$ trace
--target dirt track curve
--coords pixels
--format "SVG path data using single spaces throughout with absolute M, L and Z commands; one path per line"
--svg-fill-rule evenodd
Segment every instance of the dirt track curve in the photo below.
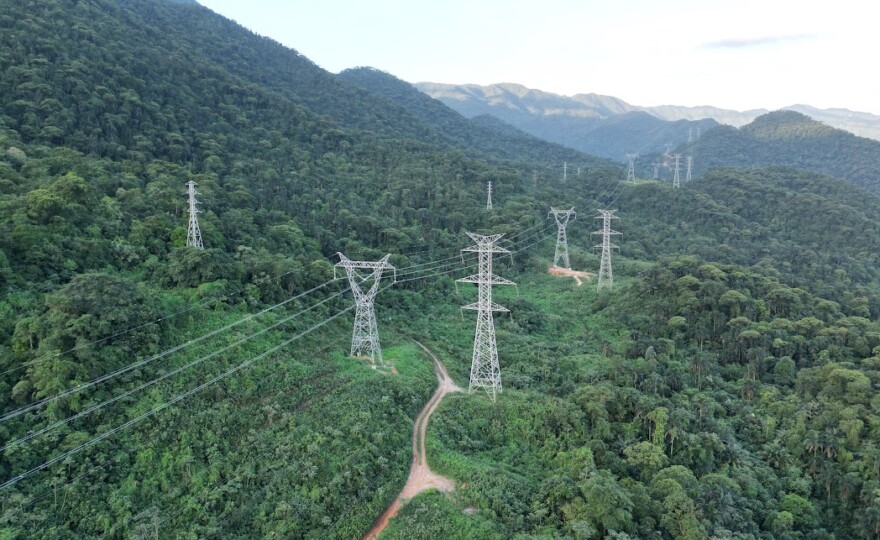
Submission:
M 405 485 L 399 494 L 364 537 L 364 540 L 375 540 L 387 526 L 389 521 L 395 516 L 404 502 L 411 499 L 421 492 L 433 488 L 443 492 L 450 492 L 456 487 L 452 480 L 436 474 L 431 471 L 426 460 L 425 439 L 426 428 L 430 417 L 447 393 L 461 391 L 459 387 L 454 384 L 440 360 L 426 347 L 421 342 L 414 342 L 433 360 L 438 381 L 438 387 L 434 394 L 416 418 L 414 423 L 412 447 L 413 451 L 413 459 L 409 476 Z

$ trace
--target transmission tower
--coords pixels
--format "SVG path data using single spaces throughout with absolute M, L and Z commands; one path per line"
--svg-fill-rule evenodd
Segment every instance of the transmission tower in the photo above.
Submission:
M 488 180 L 487 191 L 487 208 L 486 206 L 487 211 L 491 211 L 493 209 L 492 200 L 492 182 Z
M 628 165 L 627 176 L 626 180 L 629 181 L 635 182 L 634 164 L 639 154 L 626 154 L 628 161 Z
M 692 179 L 692 171 L 693 157 L 691 156 L 687 156 L 686 161 L 686 182 L 690 182 Z
M 336 275 L 336 268 L 340 267 L 345 269 L 355 301 L 356 308 L 351 347 L 351 356 L 370 356 L 371 366 L 375 369 L 377 360 L 380 365 L 384 366 L 379 339 L 374 303 L 384 271 L 389 269 L 395 271 L 394 281 L 396 281 L 396 269 L 388 263 L 389 254 L 378 261 L 352 261 L 342 254 L 338 253 L 341 261 L 334 266 L 334 279 Z
M 680 160 L 681 154 L 675 154 L 672 156 L 674 159 L 674 165 L 673 186 L 675 188 L 680 188 Z
M 616 210 L 600 210 L 599 211 L 601 215 L 595 219 L 603 219 L 603 227 L 601 231 L 597 231 L 592 234 L 602 234 L 602 244 L 594 247 L 602 249 L 601 261 L 598 279 L 597 291 L 601 291 L 604 288 L 611 290 L 613 285 L 613 277 L 611 259 L 611 249 L 619 249 L 619 247 L 611 243 L 610 239 L 611 235 L 617 235 L 621 233 L 611 230 L 611 219 L 619 219 L 614 214 Z
M 581 173 L 581 167 L 577 167 L 577 176 L 580 177 Z
M 567 210 L 558 210 L 552 207 L 548 215 L 554 215 L 558 228 L 556 247 L 554 258 L 553 267 L 558 268 L 561 260 L 565 268 L 570 269 L 570 265 L 566 233 L 566 227 L 569 221 L 576 219 L 576 213 L 574 208 Z
M 693 140 L 693 131 L 694 133 L 693 127 L 689 127 L 688 130 L 688 143 L 691 143 Z
M 186 185 L 188 189 L 187 191 L 189 199 L 189 221 L 187 237 L 187 246 L 195 247 L 199 249 L 204 249 L 203 243 L 197 216 L 198 213 L 196 196 L 198 193 L 195 188 L 197 184 L 193 181 L 189 181 Z
M 495 402 L 497 392 L 501 393 L 502 389 L 494 325 L 493 312 L 505 312 L 509 310 L 492 301 L 492 285 L 514 285 L 513 282 L 492 273 L 492 257 L 494 253 L 509 253 L 509 251 L 495 244 L 504 234 L 486 236 L 467 233 L 476 244 L 461 251 L 466 252 L 474 252 L 478 254 L 478 274 L 456 280 L 460 282 L 478 284 L 478 302 L 462 306 L 462 309 L 477 310 L 477 318 L 469 386 L 470 393 L 479 388 L 485 388 L 492 401 Z
M 661 165 L 661 163 L 657 162 L 653 163 L 652 162 L 653 170 L 653 179 L 656 179 L 655 180 L 659 178 L 659 168 Z
M 564 162 L 563 181 L 564 183 L 567 179 L 567 162 Z

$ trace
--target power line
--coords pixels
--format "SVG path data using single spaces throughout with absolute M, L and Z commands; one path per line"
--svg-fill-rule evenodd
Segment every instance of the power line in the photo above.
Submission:
M 108 530 L 103 533 L 103 537 L 111 534 L 117 529 L 124 526 L 135 517 L 143 513 L 149 507 L 137 513 L 127 517 L 120 523 L 115 524 Z M 211 492 L 215 492 L 230 485 L 230 484 L 239 480 L 237 477 L 231 477 L 223 484 L 214 488 L 208 487 L 196 499 L 201 499 Z M 186 505 L 179 505 L 176 511 L 166 516 L 155 525 L 160 527 L 187 509 Z M 277 376 L 274 372 L 259 380 L 255 386 L 259 386 L 266 381 Z M 264 429 L 256 436 L 265 438 L 270 433 L 270 429 Z M 324 376 L 336 372 L 332 369 L 319 373 L 319 376 Z M 362 448 L 353 452 L 346 457 L 347 459 L 356 454 L 364 451 L 366 449 Z M 318 350 L 324 354 L 331 346 L 327 345 Z M 228 434 L 232 427 L 228 427 L 226 433 Z M 332 387 L 335 388 L 341 385 L 341 383 Z M 151 507 L 157 506 L 152 503 Z M 170 495 L 166 500 L 171 499 Z M 254 440 L 249 443 L 253 444 Z
M 345 293 L 349 289 L 345 289 L 330 296 L 309 307 L 292 314 L 273 324 L 220 349 L 151 380 L 100 403 L 89 407 L 78 413 L 8 443 L 0 449 L 1 452 L 24 443 L 75 420 L 86 416 L 124 398 L 180 373 L 209 359 L 240 345 L 281 325 Z
M 4 422 L 58 400 L 75 394 L 131 371 L 205 340 L 287 304 L 326 286 L 337 280 L 333 279 L 304 292 L 249 316 L 186 342 L 145 359 L 131 364 L 112 373 L 104 375 L 50 397 L 42 399 L 0 416 L 0 423 Z
M 168 320 L 193 311 L 201 309 L 208 305 L 228 298 L 234 295 L 245 291 L 250 284 L 221 296 L 212 297 L 190 307 L 126 329 L 105 337 L 92 341 L 79 344 L 64 351 L 44 355 L 23 363 L 17 367 L 8 369 L 0 373 L 0 377 L 63 355 L 92 346 L 163 321 Z M 271 279 L 271 281 L 276 281 L 291 274 L 302 270 L 306 267 L 304 266 L 281 274 Z M 309 266 L 326 261 L 320 260 L 305 265 Z
M 304 331 L 299 333 L 276 346 L 234 367 L 183 393 L 177 395 L 170 400 L 128 421 L 121 425 L 91 439 L 15 477 L 0 484 L 0 489 L 4 489 L 77 453 L 104 440 L 113 435 L 145 419 L 150 417 L 176 403 L 251 365 L 255 362 L 280 350 L 294 341 L 323 326 L 347 312 L 352 310 L 355 306 L 350 306 Z
M 450 274 L 458 271 L 465 270 L 473 265 L 466 265 L 464 266 L 455 268 L 441 272 L 436 273 L 402 280 L 397 280 L 397 283 L 404 283 L 417 280 L 423 279 L 427 279 L 433 277 Z

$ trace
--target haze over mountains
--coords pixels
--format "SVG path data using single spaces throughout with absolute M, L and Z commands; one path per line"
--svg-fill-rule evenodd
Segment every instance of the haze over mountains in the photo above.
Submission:
M 588 93 L 567 97 L 510 83 L 482 86 L 469 84 L 461 85 L 422 82 L 414 84 L 420 90 L 468 117 L 490 114 L 528 133 L 600 156 L 621 160 L 626 152 L 644 153 L 663 149 L 667 144 L 676 145 L 687 141 L 697 128 L 704 130 L 719 123 L 739 127 L 770 111 L 763 109 L 737 111 L 710 106 L 692 107 L 668 105 L 652 107 L 635 106 L 615 97 Z M 834 127 L 865 137 L 880 139 L 880 116 L 843 109 L 819 109 L 805 105 L 793 105 L 784 109 L 800 112 Z

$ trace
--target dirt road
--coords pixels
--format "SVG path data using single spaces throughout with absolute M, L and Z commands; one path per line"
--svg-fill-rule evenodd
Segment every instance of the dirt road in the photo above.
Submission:
M 431 471 L 426 460 L 425 441 L 425 435 L 428 422 L 432 414 L 447 393 L 461 391 L 453 382 L 442 363 L 429 349 L 419 342 L 414 342 L 433 360 L 438 381 L 438 388 L 415 420 L 413 431 L 413 459 L 409 476 L 403 489 L 374 525 L 370 531 L 364 536 L 364 540 L 374 540 L 387 527 L 389 520 L 396 515 L 404 501 L 411 499 L 421 492 L 433 488 L 443 492 L 450 492 L 456 487 L 452 480 L 436 474 Z

